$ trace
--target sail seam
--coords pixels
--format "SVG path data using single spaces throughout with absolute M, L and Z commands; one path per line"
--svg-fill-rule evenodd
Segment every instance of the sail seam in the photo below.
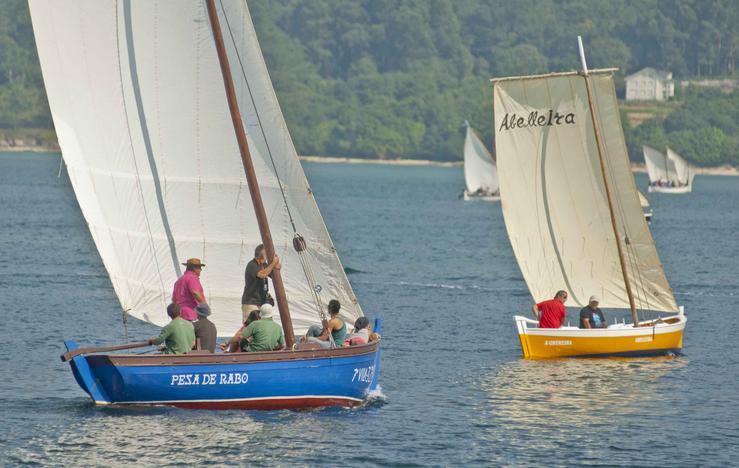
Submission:
M 124 0 L 124 17 L 126 36 L 126 42 L 128 53 L 129 70 L 131 75 L 131 83 L 135 99 L 138 116 L 147 157 L 153 178 L 153 184 L 164 230 L 168 241 L 170 253 L 175 273 L 179 277 L 181 274 L 181 269 L 177 258 L 175 242 L 170 226 L 164 202 L 160 180 L 154 156 L 144 110 L 137 70 L 133 38 L 131 7 L 130 0 Z
M 141 183 L 139 167 L 136 158 L 128 111 L 128 107 L 126 103 L 122 72 L 120 45 L 120 31 L 118 30 L 120 23 L 118 16 L 119 9 L 116 2 L 116 43 L 118 62 L 119 81 L 121 90 L 122 105 L 125 116 L 126 126 L 130 144 L 134 168 L 136 172 L 136 180 L 147 230 L 149 235 L 149 244 L 160 281 L 160 289 L 163 296 L 165 293 L 164 284 L 155 247 L 148 213 L 144 199 L 143 188 Z M 124 0 L 124 11 L 126 7 L 129 0 Z

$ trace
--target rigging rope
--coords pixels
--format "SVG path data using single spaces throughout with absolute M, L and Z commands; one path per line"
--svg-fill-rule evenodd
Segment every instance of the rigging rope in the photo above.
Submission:
M 314 303 L 319 317 L 323 326 L 326 327 L 327 322 L 320 294 L 321 290 L 321 286 L 317 283 L 314 274 L 307 257 L 307 244 L 303 236 L 298 233 L 288 202 L 285 192 L 268 140 L 266 136 L 252 91 L 245 70 L 244 64 L 240 55 L 226 11 L 221 0 L 219 1 L 221 9 L 240 68 L 243 79 L 255 112 L 256 117 L 259 127 L 280 191 L 283 202 L 285 208 L 294 234 L 293 241 L 293 246 L 298 255 L 299 260 L 308 284 L 311 290 Z M 336 346 L 330 333 L 329 332 L 329 339 L 332 348 Z

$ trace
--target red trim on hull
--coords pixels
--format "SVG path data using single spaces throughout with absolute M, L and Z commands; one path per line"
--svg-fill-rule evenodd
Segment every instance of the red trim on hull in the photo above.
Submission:
M 236 409 L 245 410 L 295 410 L 328 407 L 355 407 L 360 405 L 365 402 L 360 400 L 331 397 L 325 398 L 277 398 L 222 401 L 196 401 L 192 402 L 182 401 L 173 402 L 169 403 L 165 402 L 159 402 L 155 404 L 124 404 L 119 406 L 170 406 L 187 409 L 228 410 Z

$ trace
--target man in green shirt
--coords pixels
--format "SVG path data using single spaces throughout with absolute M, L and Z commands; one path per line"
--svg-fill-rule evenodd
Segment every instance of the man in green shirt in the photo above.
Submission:
M 246 340 L 248 344 L 246 351 L 250 352 L 257 351 L 267 351 L 280 350 L 285 346 L 282 328 L 278 324 L 273 321 L 274 309 L 272 305 L 268 304 L 263 304 L 260 308 L 260 319 L 249 324 L 244 330 L 242 335 Z
M 172 320 L 162 330 L 158 337 L 153 337 L 148 340 L 149 344 L 156 345 L 164 343 L 164 352 L 167 354 L 184 354 L 190 351 L 195 344 L 195 338 L 194 329 L 192 323 L 181 318 L 180 313 L 180 306 L 176 303 L 171 303 L 167 308 L 167 313 Z

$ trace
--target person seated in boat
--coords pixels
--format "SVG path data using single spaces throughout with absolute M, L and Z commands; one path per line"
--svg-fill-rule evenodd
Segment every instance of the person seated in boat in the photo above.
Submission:
M 343 346 L 348 346 L 366 344 L 370 341 L 369 328 L 369 321 L 366 317 L 362 316 L 362 317 L 357 318 L 354 324 L 354 328 L 344 341 Z
M 266 250 L 264 246 L 261 244 L 255 248 L 254 258 L 247 265 L 245 269 L 245 284 L 242 296 L 242 320 L 246 321 L 248 314 L 252 311 L 259 310 L 261 305 L 267 303 L 274 303 L 271 298 L 269 292 L 268 278 L 274 268 L 278 270 L 281 268 L 279 257 L 275 254 L 271 262 L 267 263 Z
M 247 318 L 239 329 L 229 341 L 220 344 L 219 348 L 225 352 L 239 352 L 248 346 L 248 340 L 243 338 L 243 331 L 249 324 L 260 319 L 259 312 L 258 310 L 254 310 L 249 313 Z M 242 347 L 242 342 L 244 343 Z
M 271 304 L 263 304 L 259 310 L 260 319 L 250 323 L 242 332 L 242 336 L 247 342 L 245 351 L 249 352 L 264 351 L 275 351 L 285 348 L 285 343 L 282 328 L 277 323 L 273 321 L 274 309 Z
M 181 265 L 186 266 L 186 271 L 174 284 L 171 300 L 176 303 L 181 307 L 181 317 L 186 320 L 194 322 L 197 318 L 197 314 L 195 310 L 198 304 L 206 303 L 202 285 L 200 281 L 200 277 L 202 270 L 205 266 L 198 258 L 191 258 Z
M 561 290 L 556 293 L 554 298 L 549 300 L 543 301 L 533 306 L 533 311 L 534 315 L 539 321 L 539 328 L 560 328 L 564 322 L 566 314 L 566 309 L 564 305 L 568 297 L 567 291 Z
M 167 354 L 184 354 L 191 350 L 195 344 L 195 336 L 193 324 L 181 317 L 181 309 L 179 305 L 173 302 L 167 308 L 167 313 L 171 319 L 170 323 L 165 326 L 158 337 L 153 337 L 148 340 L 149 345 L 155 345 L 164 344 L 163 351 Z
M 200 341 L 199 350 L 209 351 L 210 353 L 214 353 L 216 344 L 217 334 L 216 325 L 207 318 L 211 313 L 210 307 L 206 302 L 195 307 L 198 318 L 193 324 L 196 340 Z
M 580 310 L 580 319 L 579 328 L 584 329 L 607 328 L 607 324 L 603 313 L 599 308 L 599 298 L 594 295 L 589 298 L 589 304 Z
M 336 346 L 342 346 L 347 335 L 347 329 L 346 324 L 339 316 L 341 306 L 339 300 L 333 299 L 329 301 L 328 310 L 330 317 L 325 328 L 320 325 L 312 325 L 308 330 L 303 340 L 317 343 L 323 348 L 330 348 L 332 340 Z

